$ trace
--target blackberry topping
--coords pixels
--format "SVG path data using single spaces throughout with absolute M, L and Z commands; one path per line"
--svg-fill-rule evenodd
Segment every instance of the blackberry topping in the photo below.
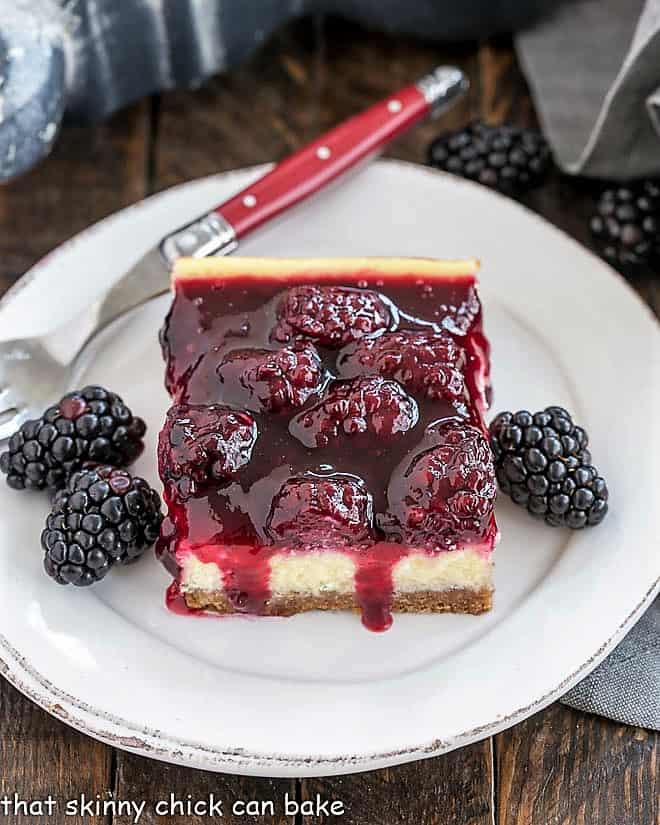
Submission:
M 551 154 L 547 142 L 538 131 L 520 128 L 511 125 L 493 126 L 480 122 L 474 122 L 464 129 L 440 136 L 429 147 L 429 164 L 437 168 L 473 180 L 509 195 L 521 193 L 538 185 L 543 180 L 550 166 Z
M 419 415 L 417 403 L 397 382 L 379 377 L 365 377 L 337 383 L 330 390 L 324 400 L 296 416 L 290 423 L 290 432 L 307 447 L 326 447 L 335 439 L 341 436 L 356 436 L 369 432 L 385 439 L 408 431 L 416 425 Z
M 426 544 L 436 546 L 449 546 L 459 540 L 484 539 L 491 523 L 496 491 L 492 457 L 485 437 L 479 429 L 454 419 L 447 419 L 427 429 L 425 449 L 419 451 L 406 468 L 399 468 L 392 476 L 388 490 L 389 512 L 379 517 L 379 525 L 391 540 Z
M 66 487 L 56 494 L 53 507 L 41 536 L 41 543 L 45 552 L 44 565 L 47 574 L 61 585 L 71 584 L 81 587 L 91 585 L 104 578 L 114 563 L 127 564 L 138 559 L 147 547 L 152 545 L 158 536 L 162 519 L 160 497 L 143 478 L 131 476 L 127 471 L 106 465 L 81 470 L 72 474 Z
M 261 349 L 245 349 L 232 351 L 223 360 L 217 369 L 217 374 L 223 384 L 223 396 L 226 400 L 256 412 L 278 413 L 302 407 L 312 395 L 319 393 L 326 379 L 326 374 L 317 351 L 310 343 L 295 349 L 285 348 L 276 351 Z
M 604 190 L 601 194 L 596 207 L 596 212 L 590 222 L 590 229 L 601 254 L 607 261 L 625 274 L 634 275 L 650 265 L 656 264 L 660 259 L 660 185 L 652 181 L 644 181 L 628 186 Z
M 311 474 L 288 479 L 273 500 L 266 524 L 265 532 L 274 543 L 283 543 L 290 547 L 303 546 L 321 546 L 324 542 L 355 545 L 373 538 L 373 505 L 371 496 L 360 478 L 346 475 L 316 476 Z
M 314 340 L 319 346 L 336 349 L 363 337 L 388 328 L 391 321 L 390 310 L 378 293 L 371 290 L 336 286 L 323 286 L 305 285 L 288 289 L 277 308 L 278 324 L 272 334 L 273 339 L 281 343 L 287 343 L 298 338 Z
M 134 416 L 119 396 L 99 386 L 89 386 L 68 394 L 55 405 L 48 408 L 40 418 L 25 422 L 9 440 L 7 451 L 0 455 L 0 471 L 6 474 L 8 485 L 15 489 L 60 489 L 71 473 L 77 470 L 86 462 L 119 466 L 128 465 L 138 457 L 143 448 L 142 438 L 146 429 L 144 421 Z
M 463 400 L 465 396 L 465 385 L 463 371 L 466 359 L 464 351 L 449 334 L 407 330 L 393 333 L 386 333 L 376 338 L 366 338 L 346 348 L 338 358 L 338 369 L 342 376 L 353 377 L 362 374 L 375 374 L 394 379 L 410 390 L 423 392 L 429 399 Z
M 228 480 L 250 461 L 257 434 L 256 422 L 248 412 L 234 410 L 222 405 L 176 404 L 168 411 L 165 425 L 159 437 L 158 457 L 161 478 L 167 482 L 173 482 L 181 499 L 185 500 L 195 493 L 197 487 L 212 479 L 220 481 Z
M 499 413 L 490 426 L 490 443 L 495 459 L 496 475 L 500 489 L 511 497 L 515 503 L 526 508 L 533 516 L 544 519 L 550 526 L 563 526 L 575 529 L 599 524 L 608 512 L 608 491 L 606 483 L 592 464 L 586 431 L 574 423 L 569 413 L 562 407 L 552 406 L 533 414 L 527 411 Z

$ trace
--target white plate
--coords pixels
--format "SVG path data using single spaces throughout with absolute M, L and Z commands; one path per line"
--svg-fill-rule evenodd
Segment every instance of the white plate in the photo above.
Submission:
M 650 312 L 617 275 L 573 241 L 525 209 L 478 186 L 411 165 L 380 162 L 269 227 L 243 246 L 244 253 L 276 255 L 413 255 L 481 258 L 486 328 L 493 344 L 495 409 L 565 404 L 590 431 L 595 457 L 611 488 L 612 512 L 602 527 L 577 533 L 547 529 L 503 499 L 497 507 L 503 539 L 496 553 L 496 595 L 494 611 L 485 616 L 397 616 L 392 631 L 379 635 L 366 632 L 353 614 L 308 614 L 286 620 L 188 619 L 167 613 L 162 597 L 169 577 L 151 557 L 133 569 L 116 571 L 98 588 L 84 592 L 56 586 L 42 573 L 39 535 L 46 499 L 0 487 L 0 671 L 28 696 L 64 721 L 110 744 L 172 762 L 217 770 L 265 776 L 318 775 L 376 768 L 438 754 L 496 732 L 539 710 L 587 674 L 624 634 L 656 592 L 659 569 L 657 527 L 659 428 L 651 423 L 660 412 L 660 334 Z M 0 329 L 6 338 L 43 332 L 85 305 L 166 232 L 243 187 L 257 172 L 251 169 L 187 184 L 138 204 L 88 230 L 37 265 L 0 305 Z M 167 404 L 157 333 L 168 300 L 162 297 L 109 331 L 91 355 L 85 378 L 115 388 L 149 423 L 148 446 L 136 470 L 156 483 L 154 442 Z

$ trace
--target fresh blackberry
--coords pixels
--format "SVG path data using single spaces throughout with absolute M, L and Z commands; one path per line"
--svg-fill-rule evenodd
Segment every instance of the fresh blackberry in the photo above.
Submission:
M 591 463 L 591 454 L 588 448 L 588 436 L 585 430 L 574 423 L 569 413 L 562 407 L 552 406 L 533 414 L 527 411 L 500 413 L 492 422 L 490 428 L 490 442 L 495 460 L 496 474 L 500 489 L 511 497 L 514 502 L 552 526 L 563 526 L 575 529 L 599 524 L 608 512 L 608 491 L 606 483 Z
M 56 494 L 53 507 L 41 536 L 41 543 L 45 552 L 44 565 L 47 574 L 60 584 L 87 586 L 101 580 L 115 563 L 126 564 L 138 559 L 147 547 L 152 545 L 158 536 L 162 519 L 160 497 L 143 478 L 131 476 L 127 471 L 105 465 L 81 470 L 72 474 L 66 487 Z
M 9 439 L 7 451 L 0 455 L 0 471 L 6 474 L 8 485 L 15 489 L 59 489 L 65 484 L 69 475 L 87 462 L 124 466 L 135 460 L 143 448 L 142 438 L 146 429 L 144 421 L 134 416 L 119 396 L 99 386 L 88 386 L 80 390 L 67 394 L 55 405 L 48 408 L 39 419 L 29 420 Z
M 631 185 L 603 191 L 598 200 L 595 213 L 590 222 L 590 229 L 602 256 L 610 263 L 625 274 L 632 275 L 640 273 L 644 268 L 660 263 L 660 184 L 653 181 L 643 181 Z
M 519 194 L 538 185 L 547 173 L 551 162 L 551 153 L 545 138 L 537 131 L 508 125 L 494 126 L 479 122 L 473 122 L 464 129 L 440 136 L 430 144 L 428 157 L 430 165 L 443 170 L 475 181 L 510 195 Z

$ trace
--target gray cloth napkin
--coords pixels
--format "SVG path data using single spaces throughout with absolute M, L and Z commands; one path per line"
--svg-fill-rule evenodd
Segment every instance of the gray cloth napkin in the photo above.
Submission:
M 585 679 L 567 693 L 560 701 L 575 708 L 607 717 L 622 723 L 660 730 L 660 598 L 659 596 L 629 633 L 608 657 Z
M 517 36 L 516 43 L 522 67 L 527 76 L 544 130 L 553 148 L 557 162 L 568 173 L 615 179 L 660 175 L 660 0 L 573 0 L 561 4 L 539 24 Z

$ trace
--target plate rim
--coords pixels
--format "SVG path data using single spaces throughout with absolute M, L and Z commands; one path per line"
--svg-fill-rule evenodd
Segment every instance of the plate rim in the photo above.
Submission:
M 595 668 L 632 627 L 660 590 L 660 575 L 610 637 L 588 658 L 553 689 L 523 706 L 488 724 L 459 733 L 446 740 L 437 739 L 391 751 L 335 756 L 317 756 L 251 752 L 239 747 L 217 747 L 174 737 L 162 731 L 149 730 L 86 703 L 60 689 L 46 678 L 0 633 L 0 673 L 18 690 L 53 716 L 84 733 L 109 745 L 164 761 L 217 771 L 262 776 L 314 776 L 363 771 L 438 755 L 494 734 L 524 719 L 547 706 Z M 198 181 L 186 181 L 131 204 L 94 223 L 61 244 L 34 264 L 0 299 L 0 309 L 12 302 L 18 293 L 38 276 L 54 255 L 65 253 L 79 241 L 89 239 L 101 225 L 105 228 L 134 210 L 140 210 L 153 199 Z M 659 329 L 658 320 L 648 306 L 621 275 L 575 239 L 521 203 L 508 199 L 496 192 L 490 192 L 491 197 L 500 198 L 574 245 L 582 254 L 586 253 L 614 275 Z M 413 169 L 417 175 L 422 173 L 450 178 L 453 185 L 483 189 L 480 185 L 419 164 L 387 158 L 376 163 Z M 269 168 L 270 163 L 232 170 L 206 177 L 228 180 L 257 174 Z
M 85 734 L 110 746 L 170 763 L 212 771 L 266 777 L 326 776 L 343 773 L 357 773 L 417 760 L 435 757 L 499 733 L 545 708 L 591 672 L 627 633 L 660 591 L 659 576 L 635 607 L 609 639 L 602 643 L 598 650 L 556 687 L 539 698 L 489 724 L 465 731 L 446 740 L 434 739 L 428 743 L 388 751 L 336 756 L 311 757 L 307 755 L 291 755 L 251 753 L 240 747 L 216 748 L 196 742 L 168 736 L 161 731 L 151 731 L 86 703 L 58 688 L 41 674 L 0 633 L 0 649 L 11 658 L 0 657 L 0 674 L 25 696 L 54 717 Z M 17 675 L 19 669 L 42 689 L 32 688 Z M 116 733 L 107 729 L 108 724 L 124 729 L 124 733 Z M 66 707 L 82 712 L 85 716 L 73 715 Z M 83 720 L 88 716 L 99 722 L 99 726 Z M 12 660 L 17 668 L 16 673 L 9 667 Z M 295 773 L 304 766 L 305 774 Z M 310 766 L 315 773 L 308 773 Z

